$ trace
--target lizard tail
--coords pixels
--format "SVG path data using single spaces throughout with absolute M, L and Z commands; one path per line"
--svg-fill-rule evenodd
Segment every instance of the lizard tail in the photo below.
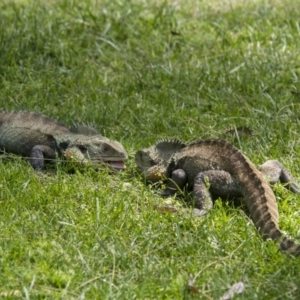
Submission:
M 263 218 L 258 221 L 259 222 L 254 222 L 256 226 L 262 235 L 264 239 L 271 239 L 279 246 L 280 250 L 281 250 L 286 253 L 295 256 L 300 256 L 300 244 L 297 244 L 297 243 L 286 236 L 284 234 L 279 228 L 277 223 L 276 223 L 272 220 L 270 214 L 269 216 L 268 212 L 264 219 Z
M 236 163 L 230 163 L 233 165 L 235 164 L 234 173 L 235 178 L 237 178 L 239 183 L 243 190 L 245 201 L 253 221 L 256 227 L 260 232 L 264 239 L 271 239 L 278 244 L 279 248 L 286 253 L 296 256 L 300 256 L 300 245 L 295 242 L 284 235 L 279 228 L 279 214 L 275 196 L 271 188 L 262 175 L 248 158 L 243 155 L 237 150 L 232 150 L 233 155 L 230 158 Z M 230 168 L 226 169 L 230 172 Z
M 295 256 L 300 256 L 300 245 L 295 242 L 288 237 L 284 235 L 277 225 L 271 221 L 266 223 L 268 225 L 264 227 L 259 228 L 260 233 L 261 232 L 264 239 L 271 239 L 279 246 L 280 250 L 281 250 L 286 253 Z M 268 230 L 264 230 L 266 229 L 266 227 L 268 228 Z
M 296 243 L 287 237 L 283 235 L 282 234 L 278 240 L 279 246 L 281 250 L 285 252 L 294 256 L 300 256 L 300 245 Z

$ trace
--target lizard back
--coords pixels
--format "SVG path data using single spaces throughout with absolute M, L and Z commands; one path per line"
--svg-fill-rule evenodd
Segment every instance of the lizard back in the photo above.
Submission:
M 29 156 L 32 147 L 38 144 L 46 145 L 56 150 L 56 142 L 53 137 L 53 133 L 57 134 L 68 133 L 71 131 L 62 124 L 44 115 L 28 111 L 8 111 L 0 114 L 0 148 L 8 152 L 25 156 Z
M 293 255 L 300 255 L 300 246 L 283 235 L 279 228 L 279 218 L 278 209 L 275 196 L 271 188 L 261 173 L 250 160 L 237 149 L 228 142 L 221 140 L 203 140 L 189 144 L 174 155 L 178 158 L 177 168 L 182 168 L 186 171 L 188 178 L 193 178 L 198 171 L 210 170 L 214 169 L 223 170 L 231 174 L 236 180 L 241 188 L 241 191 L 254 223 L 257 228 L 262 234 L 265 239 L 270 238 L 278 243 L 281 249 Z

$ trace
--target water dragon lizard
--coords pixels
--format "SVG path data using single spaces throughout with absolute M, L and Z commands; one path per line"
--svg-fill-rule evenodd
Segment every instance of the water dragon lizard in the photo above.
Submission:
M 251 161 L 237 149 L 228 142 L 221 140 L 202 140 L 186 144 L 178 140 L 163 140 L 153 146 L 137 151 L 135 157 L 138 171 L 150 182 L 156 182 L 163 179 L 167 179 L 167 188 L 163 193 L 164 197 L 170 195 L 187 185 L 192 188 L 195 200 L 195 207 L 199 210 L 198 215 L 203 215 L 213 206 L 212 195 L 224 197 L 243 197 L 255 225 L 265 239 L 269 238 L 278 243 L 281 250 L 296 256 L 300 256 L 300 246 L 284 235 L 279 228 L 279 214 L 275 196 L 266 178 L 267 176 L 271 184 L 279 180 L 295 193 L 299 193 L 299 188 L 288 171 L 276 160 L 268 161 L 257 169 Z
M 54 160 L 59 157 L 81 163 L 90 163 L 98 165 L 103 164 L 113 170 L 120 170 L 125 168 L 124 162 L 128 157 L 127 153 L 119 142 L 111 140 L 101 135 L 94 129 L 88 126 L 83 125 L 79 125 L 69 128 L 47 116 L 38 113 L 27 111 L 9 111 L 0 113 L 0 149 L 12 153 L 26 157 L 30 159 L 30 163 L 35 170 L 43 169 L 45 160 Z

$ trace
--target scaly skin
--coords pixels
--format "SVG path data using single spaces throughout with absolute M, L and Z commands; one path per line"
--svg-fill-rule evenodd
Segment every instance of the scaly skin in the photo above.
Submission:
M 30 158 L 30 163 L 34 169 L 44 169 L 44 160 L 53 160 L 59 157 L 81 163 L 104 164 L 115 170 L 125 168 L 124 162 L 128 156 L 122 145 L 118 142 L 109 140 L 109 139 L 100 135 L 93 129 L 82 125 L 69 128 L 58 122 L 44 115 L 27 111 L 9 111 L 0 113 L 0 149 L 15 154 Z
M 274 183 L 279 180 L 286 184 L 289 189 L 295 193 L 299 193 L 298 186 L 293 182 L 290 173 L 277 161 L 269 161 L 260 167 L 260 172 L 251 161 L 238 150 L 229 143 L 221 140 L 202 140 L 186 145 L 178 141 L 162 141 L 149 148 L 143 149 L 137 152 L 135 158 L 138 170 L 146 179 L 152 182 L 158 181 L 162 179 L 167 179 L 168 185 L 167 189 L 164 191 L 164 195 L 171 195 L 178 189 L 182 188 L 187 184 L 192 187 L 196 202 L 195 203 L 196 208 L 200 209 L 199 215 L 203 215 L 206 211 L 212 207 L 212 199 L 211 194 L 229 197 L 242 196 L 249 210 L 254 223 L 265 239 L 269 238 L 277 242 L 280 248 L 286 252 L 296 256 L 300 256 L 300 246 L 283 235 L 279 228 L 278 219 L 279 218 L 278 209 L 275 196 L 265 177 L 269 177 L 270 182 Z

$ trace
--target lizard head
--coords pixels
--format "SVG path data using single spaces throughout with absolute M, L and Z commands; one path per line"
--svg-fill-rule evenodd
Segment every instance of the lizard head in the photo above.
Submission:
M 109 167 L 113 170 L 118 170 L 125 169 L 124 161 L 128 159 L 128 154 L 120 143 L 116 141 L 112 141 L 109 139 L 100 135 L 91 135 L 79 134 L 73 133 L 75 134 L 65 134 L 55 137 L 59 149 L 63 156 L 67 160 L 71 160 L 82 163 L 103 164 Z
M 166 178 L 168 175 L 167 173 L 168 167 L 174 154 L 181 149 L 185 147 L 185 144 L 184 144 L 178 140 L 163 140 L 158 142 L 153 146 L 146 148 L 140 150 L 136 152 L 135 157 L 135 161 L 137 165 L 137 170 L 143 177 L 151 182 L 156 182 Z

